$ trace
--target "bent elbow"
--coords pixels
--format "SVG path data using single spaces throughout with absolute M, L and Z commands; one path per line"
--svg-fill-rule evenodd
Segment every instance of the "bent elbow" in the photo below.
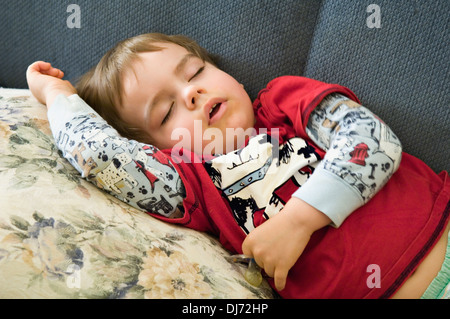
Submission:
M 400 140 L 395 134 L 387 125 L 383 125 L 385 133 L 381 135 L 384 137 L 380 140 L 380 149 L 392 160 L 393 164 L 393 173 L 398 170 L 402 157 L 403 148 Z

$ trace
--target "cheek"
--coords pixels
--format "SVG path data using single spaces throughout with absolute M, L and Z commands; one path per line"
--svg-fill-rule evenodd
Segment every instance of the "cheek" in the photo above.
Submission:
M 205 81 L 211 89 L 211 86 L 222 91 L 225 90 L 231 92 L 236 92 L 239 90 L 243 89 L 242 85 L 234 78 L 227 73 L 217 68 L 213 67 L 205 79 Z
M 166 138 L 169 143 L 171 147 L 182 147 L 191 150 L 195 150 L 195 138 L 201 137 L 200 138 L 201 141 L 202 131 L 202 127 L 201 122 L 197 123 L 196 124 L 193 120 L 188 123 L 182 121 L 178 121 L 173 123 L 172 130 L 166 134 Z
M 242 128 L 245 130 L 254 127 L 254 123 L 255 119 L 253 109 L 251 103 L 247 103 L 243 104 L 237 104 L 233 109 L 228 119 L 227 123 L 228 127 L 238 128 Z

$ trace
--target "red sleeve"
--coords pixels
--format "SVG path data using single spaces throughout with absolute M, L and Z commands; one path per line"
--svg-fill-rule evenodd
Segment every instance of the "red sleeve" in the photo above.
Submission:
M 312 143 L 306 132 L 306 126 L 310 115 L 317 105 L 319 105 L 323 98 L 332 93 L 340 93 L 357 102 L 360 103 L 355 94 L 347 88 L 336 84 L 329 84 L 308 78 L 297 76 L 283 76 L 273 80 L 259 93 L 257 98 L 253 103 L 256 119 L 255 129 L 265 128 L 269 130 L 272 128 L 279 128 L 280 140 L 285 140 L 296 136 L 304 139 Z
M 245 234 L 235 220 L 232 213 L 227 200 L 222 196 L 222 192 L 216 188 L 203 164 L 203 159 L 194 153 L 184 149 L 167 149 L 162 151 L 167 157 L 171 159 L 173 165 L 181 177 L 185 190 L 186 196 L 183 201 L 184 215 L 180 218 L 167 218 L 159 214 L 149 213 L 152 216 L 166 222 L 183 226 L 199 231 L 206 232 L 217 237 L 225 248 L 231 251 L 242 253 L 242 243 L 245 238 Z

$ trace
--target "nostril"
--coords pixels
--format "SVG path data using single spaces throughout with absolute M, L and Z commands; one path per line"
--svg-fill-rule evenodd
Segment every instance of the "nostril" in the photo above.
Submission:
M 193 97 L 191 101 L 193 105 L 194 103 L 195 105 L 195 99 Z

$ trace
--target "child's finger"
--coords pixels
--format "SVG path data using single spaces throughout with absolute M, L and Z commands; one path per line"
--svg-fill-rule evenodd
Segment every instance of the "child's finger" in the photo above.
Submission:
M 47 75 L 54 76 L 52 77 L 62 78 L 64 75 L 64 73 L 60 70 L 56 68 L 52 67 L 49 63 L 49 67 L 45 69 L 41 69 L 40 72 L 41 73 Z
M 41 72 L 41 73 L 49 70 L 50 68 L 51 70 L 51 64 L 48 62 L 41 61 L 37 61 L 32 65 L 32 69 L 37 70 L 35 71 Z
M 40 61 L 38 61 L 33 63 L 28 67 L 27 72 L 27 74 L 31 75 L 36 74 L 45 74 L 46 71 L 51 68 L 51 64 L 46 62 Z
M 281 268 L 276 268 L 275 270 L 274 277 L 274 281 L 276 289 L 279 291 L 283 290 L 285 287 L 288 270 L 286 271 L 285 269 Z
M 51 63 L 42 61 L 38 61 L 29 66 L 29 71 L 32 72 L 37 72 L 45 75 L 49 75 L 54 77 L 61 78 L 64 76 L 64 73 L 60 70 L 51 66 Z
M 63 78 L 64 74 L 61 70 L 52 67 L 52 68 L 45 72 L 45 74 L 55 77 L 59 78 Z

